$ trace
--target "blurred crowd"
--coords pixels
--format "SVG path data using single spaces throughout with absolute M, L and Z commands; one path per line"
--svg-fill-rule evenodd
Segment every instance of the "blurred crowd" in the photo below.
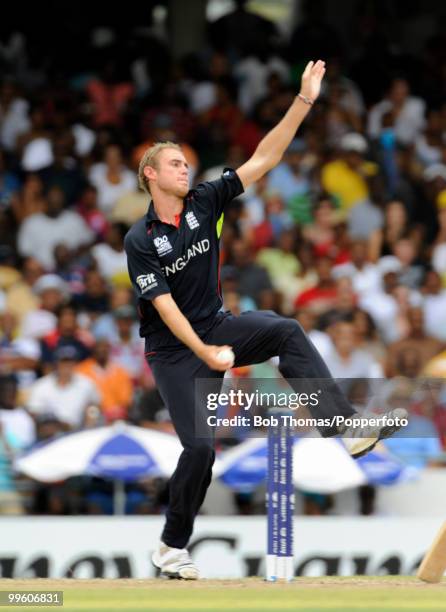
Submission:
M 153 37 L 129 50 L 92 34 L 88 65 L 71 66 L 64 76 L 31 56 L 26 37 L 18 35 L 1 49 L 0 128 L 0 512 L 100 512 L 91 482 L 81 484 L 82 495 L 67 496 L 64 487 L 35 487 L 27 496 L 19 495 L 10 464 L 15 453 L 67 432 L 122 420 L 171 432 L 168 415 L 157 393 L 138 332 L 138 316 L 127 272 L 123 238 L 130 225 L 147 212 L 148 198 L 137 187 L 136 171 L 141 154 L 155 140 L 179 141 L 189 162 L 191 183 L 218 178 L 225 166 L 237 168 L 252 154 L 264 134 L 278 122 L 298 91 L 301 68 L 318 43 L 327 54 L 327 71 L 322 94 L 277 167 L 228 206 L 222 233 L 221 274 L 225 308 L 236 314 L 249 309 L 271 309 L 300 321 L 333 373 L 338 378 L 446 377 L 446 106 L 445 32 L 432 33 L 417 64 L 418 80 L 392 57 L 391 45 L 382 43 L 375 66 L 366 45 L 354 64 L 324 24 L 298 26 L 288 42 L 281 40 L 275 24 L 245 11 L 242 1 L 236 11 L 209 26 L 209 42 L 203 50 L 174 61 L 164 40 Z M 409 451 L 419 466 L 435 462 L 446 443 L 446 395 L 441 384 L 417 400 L 417 418 L 426 422 L 429 434 Z M 152 486 L 142 492 L 138 511 L 159 511 L 164 490 Z M 264 371 L 254 368 L 233 375 L 262 376 Z M 401 440 L 392 450 L 404 457 L 405 445 Z M 364 85 L 366 69 L 377 88 Z M 387 63 L 388 69 L 377 76 L 374 69 Z M 380 36 L 371 30 L 368 44 Z

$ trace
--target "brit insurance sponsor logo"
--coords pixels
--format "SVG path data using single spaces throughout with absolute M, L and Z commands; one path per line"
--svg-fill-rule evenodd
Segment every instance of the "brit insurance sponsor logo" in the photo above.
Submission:
M 188 248 L 186 253 L 177 259 L 169 265 L 163 266 L 163 270 L 165 277 L 172 275 L 182 270 L 192 259 L 209 251 L 210 247 L 210 243 L 208 239 L 204 239 Z
M 195 212 L 189 211 L 191 212 L 186 213 L 185 218 L 188 225 L 190 229 L 195 229 L 199 227 L 199 223 L 194 213 Z
M 142 294 L 158 286 L 158 284 L 155 278 L 155 273 L 148 273 L 150 274 L 140 275 L 136 278 L 136 282 L 140 288 Z
M 169 253 L 173 250 L 173 248 L 166 235 L 158 237 L 157 237 L 153 239 L 154 244 L 156 249 L 159 256 L 163 256 Z

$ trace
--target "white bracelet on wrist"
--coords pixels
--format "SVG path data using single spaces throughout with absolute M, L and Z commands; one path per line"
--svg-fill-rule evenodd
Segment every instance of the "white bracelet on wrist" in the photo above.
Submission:
M 310 98 L 300 93 L 296 96 L 306 104 L 311 106 L 315 102 Z

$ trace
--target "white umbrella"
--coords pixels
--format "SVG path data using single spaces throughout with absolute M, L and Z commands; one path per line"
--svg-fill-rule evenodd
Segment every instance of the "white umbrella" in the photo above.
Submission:
M 115 477 L 124 480 L 134 480 L 140 476 L 170 476 L 175 468 L 182 449 L 180 442 L 175 436 L 154 430 L 133 426 L 118 422 L 112 426 L 83 431 L 66 435 L 46 444 L 38 446 L 17 459 L 15 463 L 16 470 L 34 479 L 44 482 L 55 482 L 75 475 L 86 474 Z
M 364 484 L 368 481 L 367 476 L 357 463 L 352 459 L 339 440 L 328 438 L 312 438 L 296 438 L 293 447 L 293 480 L 296 487 L 305 491 L 323 493 L 332 493 Z M 214 476 L 218 477 L 228 486 L 237 490 L 251 490 L 260 484 L 265 480 L 267 471 L 267 440 L 263 438 L 252 438 L 221 454 L 219 463 L 214 470 Z
M 182 447 L 177 437 L 151 429 L 137 427 L 118 422 L 112 426 L 99 428 L 66 435 L 55 440 L 38 446 L 16 460 L 15 465 L 16 470 L 36 480 L 43 482 L 56 482 L 76 475 L 89 474 L 113 479 L 115 486 L 115 513 L 122 513 L 125 500 L 124 487 L 123 483 L 134 481 L 142 477 L 164 476 L 169 477 L 175 469 Z
M 339 440 L 332 438 L 319 438 L 310 437 L 301 439 L 293 446 L 293 480 L 296 487 L 305 491 L 330 494 L 346 489 L 359 486 L 368 482 L 365 473 L 351 457 Z

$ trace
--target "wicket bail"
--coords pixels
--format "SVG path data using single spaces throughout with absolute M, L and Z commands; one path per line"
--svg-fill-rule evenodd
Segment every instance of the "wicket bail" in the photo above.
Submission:
M 289 425 L 290 419 L 279 418 L 289 412 L 283 409 L 271 409 L 268 414 L 280 417 L 270 422 L 277 423 L 270 426 L 268 432 L 268 467 L 266 500 L 267 508 L 267 538 L 266 581 L 291 581 L 294 577 L 293 533 L 294 501 L 294 490 L 292 474 L 293 431 Z

